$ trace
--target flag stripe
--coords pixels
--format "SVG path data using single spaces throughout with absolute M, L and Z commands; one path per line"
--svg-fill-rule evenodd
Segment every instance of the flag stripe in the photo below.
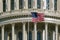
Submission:
M 37 22 L 44 21 L 44 14 L 42 13 L 33 12 L 32 15 L 32 22 Z

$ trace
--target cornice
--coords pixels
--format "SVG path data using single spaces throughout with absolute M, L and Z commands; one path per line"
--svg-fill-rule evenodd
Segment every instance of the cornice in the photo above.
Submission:
M 9 24 L 22 22 L 22 23 L 25 22 L 32 22 L 32 17 L 27 17 L 23 18 L 20 18 L 12 19 L 0 22 L 0 26 L 3 25 Z M 44 18 L 45 20 L 41 22 L 49 23 L 60 24 L 60 20 L 59 19 L 49 18 L 46 17 Z

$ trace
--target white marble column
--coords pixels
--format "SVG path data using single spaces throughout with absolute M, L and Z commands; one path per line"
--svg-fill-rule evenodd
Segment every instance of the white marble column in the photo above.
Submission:
M 14 33 L 15 37 L 15 39 L 13 40 L 17 40 L 17 31 L 15 31 L 15 35 Z
M 15 31 L 14 29 L 15 25 L 16 24 L 12 24 L 12 40 L 15 40 L 14 36 L 15 37 L 14 33 L 15 34 L 14 30 Z
M 28 9 L 28 0 L 24 0 L 23 2 L 24 6 L 23 4 L 24 8 L 24 9 Z
M 46 40 L 48 40 L 48 23 L 45 23 L 45 30 L 46 36 Z
M 43 30 L 43 40 L 45 40 L 45 30 Z
M 57 0 L 57 11 L 59 11 L 60 13 L 60 0 Z
M 37 0 L 32 0 L 33 2 L 32 1 L 33 4 L 32 5 L 34 9 L 37 9 Z
M 37 30 L 36 26 L 37 28 L 37 23 L 34 23 L 34 29 L 32 33 L 32 40 L 37 40 Z
M 3 0 L 0 0 L 0 13 L 3 12 Z
M 35 40 L 37 40 L 37 23 L 34 23 L 34 27 L 35 35 Z
M 53 40 L 55 40 L 55 36 L 56 38 L 55 33 L 55 32 L 53 30 Z
M 16 33 L 16 40 L 20 39 L 18 37 L 18 30 Z
M 2 27 L 2 40 L 4 40 L 4 24 Z
M 44 4 L 43 0 L 41 0 L 41 9 L 43 9 Z
M 14 0 L 14 8 L 15 10 L 19 10 L 19 0 Z
M 52 0 L 52 9 L 54 12 L 54 0 Z
M 46 9 L 48 8 L 46 8 L 47 4 L 46 0 L 43 0 L 43 7 L 44 11 Z
M 23 24 L 23 40 L 27 40 L 27 33 L 25 27 L 26 27 L 24 22 Z
M 54 0 L 49 0 L 49 10 L 52 10 L 53 12 L 54 8 Z
M 58 27 L 57 23 L 55 28 L 56 32 L 56 40 L 58 40 Z
M 6 0 L 6 11 L 8 11 L 8 0 Z
M 7 40 L 9 40 L 9 35 L 8 33 Z
M 11 0 L 6 0 L 6 11 L 10 11 L 11 10 L 10 6 L 11 8 Z

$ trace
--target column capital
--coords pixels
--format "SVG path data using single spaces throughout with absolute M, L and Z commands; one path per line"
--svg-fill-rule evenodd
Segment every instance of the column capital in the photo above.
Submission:
M 13 25 L 15 25 L 15 23 L 10 24 Z
M 59 24 L 56 24 L 57 27 Z
M 36 30 L 37 22 L 35 22 L 34 25 L 34 30 Z
M 34 22 L 34 24 L 37 24 L 37 22 Z
M 46 21 L 45 24 L 48 24 Z
M 25 30 L 25 24 L 27 23 L 23 23 L 23 30 Z
M 26 22 L 22 22 L 22 24 L 26 24 Z
M 2 30 L 4 27 L 4 25 L 2 25 Z
M 0 25 L 3 26 L 5 25 Z

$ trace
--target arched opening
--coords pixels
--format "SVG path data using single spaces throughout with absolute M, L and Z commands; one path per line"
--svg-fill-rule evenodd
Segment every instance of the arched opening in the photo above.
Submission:
M 19 40 L 23 40 L 23 33 L 22 32 L 18 32 L 18 38 Z
M 32 33 L 33 32 L 29 31 L 29 35 L 27 32 L 27 40 L 32 40 Z
M 41 39 L 42 35 L 41 37 L 41 32 L 38 31 L 37 34 L 37 40 L 41 40 L 42 38 Z

